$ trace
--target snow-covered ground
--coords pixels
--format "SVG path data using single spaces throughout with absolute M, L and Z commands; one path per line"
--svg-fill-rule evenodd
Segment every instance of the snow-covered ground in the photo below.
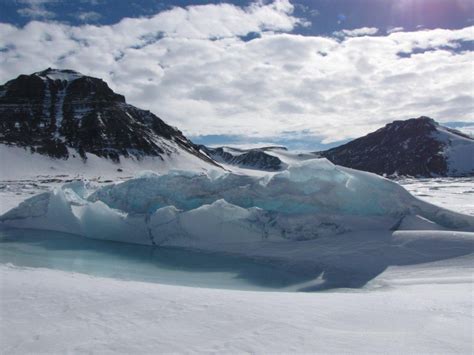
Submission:
M 20 268 L 9 265 L 0 265 L 1 293 L 0 308 L 2 320 L 0 327 L 0 341 L 5 354 L 50 353 L 120 353 L 135 354 L 168 353 L 411 353 L 470 354 L 473 349 L 472 298 L 472 259 L 459 258 L 446 262 L 420 265 L 416 267 L 392 267 L 364 289 L 342 289 L 320 293 L 261 292 L 211 289 L 165 285 L 113 279 L 47 269 Z
M 392 228 L 376 229 L 386 224 L 385 216 L 373 218 L 371 230 L 357 230 L 324 234 L 313 240 L 298 241 L 270 238 L 266 240 L 248 238 L 243 244 L 231 236 L 230 243 L 215 243 L 216 239 L 202 240 L 208 234 L 203 227 L 210 221 L 197 218 L 203 223 L 181 224 L 188 234 L 197 233 L 199 249 L 222 253 L 215 258 L 216 278 L 223 287 L 182 279 L 183 271 L 169 270 L 157 273 L 176 282 L 148 278 L 156 266 L 137 253 L 132 261 L 129 255 L 113 254 L 117 247 L 111 244 L 109 255 L 96 253 L 93 259 L 85 244 L 54 243 L 35 238 L 0 244 L 0 342 L 3 352 L 10 354 L 41 353 L 94 353 L 231 352 L 272 353 L 276 352 L 363 353 L 473 353 L 473 315 L 474 233 L 462 230 L 450 231 L 448 227 L 452 222 L 472 219 L 431 207 L 404 194 L 399 187 L 388 181 L 346 169 L 335 169 L 322 164 L 316 179 L 298 193 L 298 183 L 306 183 L 304 156 L 296 157 L 282 151 L 281 156 L 297 169 L 282 173 L 248 172 L 249 178 L 234 176 L 223 190 L 229 200 L 242 203 L 229 187 L 242 180 L 248 184 L 255 184 L 255 193 L 273 194 L 279 186 L 287 186 L 291 192 L 285 198 L 289 205 L 268 207 L 274 210 L 300 204 L 301 195 L 319 193 L 321 198 L 342 197 L 331 204 L 314 202 L 314 207 L 339 211 L 342 206 L 370 207 L 371 201 L 344 200 L 345 194 L 367 194 L 367 185 L 376 208 L 364 212 L 376 217 L 381 207 L 388 216 L 408 206 L 437 220 L 436 224 L 415 215 L 407 215 Z M 113 164 L 100 175 L 93 167 L 85 172 L 67 167 L 61 172 L 42 161 L 45 172 L 25 171 L 24 177 L 6 173 L 0 182 L 0 215 L 33 195 L 84 177 L 89 178 L 88 189 L 102 191 L 98 198 L 125 211 L 140 212 L 143 206 L 121 199 L 122 194 L 134 191 L 124 187 L 130 186 L 157 194 L 161 186 L 153 182 L 142 184 L 137 179 L 115 189 L 104 187 L 112 182 L 128 180 L 135 173 L 133 165 L 119 173 Z M 474 215 L 472 179 L 444 179 L 406 180 L 398 182 L 421 199 L 466 215 Z M 246 286 L 241 274 L 230 275 L 219 271 L 219 260 L 230 252 L 281 269 L 276 277 L 284 277 L 285 272 L 298 273 L 305 280 L 299 283 L 290 278 L 290 287 L 274 287 L 274 292 Z M 185 222 L 199 216 L 208 217 L 208 208 L 185 207 L 187 187 L 177 176 L 169 180 L 179 193 L 166 197 L 186 210 L 180 218 Z M 216 218 L 243 215 L 242 220 L 255 222 L 254 210 L 217 202 L 210 214 Z M 81 201 L 74 198 L 63 205 L 75 211 L 95 201 Z M 96 271 L 99 260 L 110 268 L 119 263 L 116 272 Z M 194 181 L 200 189 L 215 189 L 203 177 Z M 22 210 L 16 215 L 41 213 L 41 202 L 33 208 Z M 238 231 L 250 225 L 230 222 L 230 226 Z M 98 209 L 88 217 L 102 216 L 104 210 Z M 354 219 L 360 222 L 367 218 L 356 213 Z M 225 218 L 212 228 L 221 227 L 228 222 Z M 324 189 L 313 191 L 313 182 Z M 275 176 L 274 185 L 264 186 Z M 179 257 L 172 266 L 179 265 Z M 241 169 L 236 174 L 247 173 Z
M 88 159 L 84 162 L 80 156 L 72 149 L 68 150 L 70 156 L 67 160 L 61 159 L 54 159 L 44 155 L 30 153 L 27 149 L 19 147 L 0 144 L 0 160 L 2 164 L 0 171 L 0 180 L 23 180 L 41 177 L 61 177 L 71 179 L 87 178 L 111 180 L 109 179 L 122 179 L 129 178 L 142 170 L 152 170 L 156 172 L 165 172 L 171 169 L 180 169 L 200 171 L 207 171 L 216 167 L 181 149 L 175 147 L 177 151 L 173 156 L 155 157 L 145 157 L 140 160 L 133 158 L 122 158 L 119 163 L 115 163 L 109 159 L 103 158 L 90 153 L 86 154 Z
M 420 179 L 402 179 L 397 182 L 415 196 L 426 201 L 451 210 L 466 214 L 474 215 L 474 177 L 468 177 L 464 178 L 442 178 Z

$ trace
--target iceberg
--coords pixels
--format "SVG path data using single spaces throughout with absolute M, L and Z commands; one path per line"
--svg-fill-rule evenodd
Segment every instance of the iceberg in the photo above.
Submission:
M 11 227 L 41 229 L 72 233 L 86 237 L 149 245 L 166 245 L 196 247 L 207 245 L 247 243 L 261 241 L 295 241 L 310 240 L 348 232 L 382 230 L 386 231 L 407 228 L 422 229 L 428 226 L 434 230 L 447 230 L 474 231 L 474 217 L 449 211 L 417 199 L 396 183 L 373 174 L 336 166 L 325 159 L 312 159 L 289 165 L 286 170 L 261 176 L 253 176 L 212 170 L 206 173 L 183 171 L 171 171 L 165 174 L 146 172 L 126 181 L 108 185 L 92 190 L 85 181 L 70 183 L 26 200 L 0 217 L 1 224 Z

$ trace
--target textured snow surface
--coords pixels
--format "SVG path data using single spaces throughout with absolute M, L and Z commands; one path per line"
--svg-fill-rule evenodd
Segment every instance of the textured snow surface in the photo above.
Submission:
M 418 179 L 404 179 L 396 181 L 408 191 L 415 196 L 425 201 L 465 214 L 474 215 L 474 177 L 442 178 Z
M 19 147 L 0 144 L 0 162 L 2 162 L 2 169 L 0 169 L 0 180 L 21 180 L 35 178 L 39 176 L 62 176 L 67 175 L 73 178 L 95 178 L 100 177 L 112 179 L 131 177 L 141 170 L 152 170 L 160 172 L 168 171 L 172 168 L 202 171 L 206 171 L 210 167 L 215 168 L 197 157 L 181 149 L 175 145 L 174 148 L 180 152 L 172 157 L 164 156 L 163 159 L 157 157 L 145 157 L 140 160 L 133 158 L 122 158 L 120 163 L 115 163 L 108 159 L 99 157 L 91 153 L 88 153 L 88 158 L 85 163 L 76 152 L 72 148 L 69 152 L 70 158 L 66 160 L 51 158 L 47 156 L 38 154 L 32 154 L 27 150 Z
M 406 353 L 468 354 L 472 352 L 472 260 L 453 259 L 457 262 L 426 264 L 415 267 L 396 267 L 389 270 L 363 290 L 342 290 L 319 293 L 253 292 L 207 289 L 118 280 L 45 269 L 32 269 L 1 265 L 2 295 L 0 299 L 0 312 L 3 320 L 0 324 L 0 343 L 5 354 L 50 353 L 116 353 L 139 354 L 166 353 Z

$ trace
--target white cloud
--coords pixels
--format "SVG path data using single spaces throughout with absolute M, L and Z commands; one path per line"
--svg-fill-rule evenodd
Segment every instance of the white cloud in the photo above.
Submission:
M 459 41 L 474 40 L 474 27 L 456 30 L 428 30 L 413 32 L 396 32 L 388 35 L 335 38 L 296 35 L 290 31 L 305 22 L 292 15 L 293 8 L 288 1 L 282 0 L 268 4 L 258 3 L 246 8 L 225 4 L 174 8 L 147 18 L 125 19 L 112 26 L 83 25 L 75 27 L 62 24 L 33 21 L 22 28 L 0 23 L 0 83 L 23 73 L 29 73 L 51 67 L 70 68 L 106 80 L 115 91 L 126 95 L 128 102 L 155 113 L 192 136 L 209 134 L 246 135 L 258 139 L 280 136 L 290 137 L 304 131 L 304 136 L 322 137 L 327 142 L 359 136 L 392 120 L 427 115 L 442 121 L 472 121 L 473 104 L 472 75 L 473 51 L 448 51 L 459 46 Z M 241 38 L 252 32 L 259 34 L 255 39 L 246 42 Z
M 87 3 L 93 6 L 104 4 L 107 1 L 105 0 L 80 0 L 81 3 Z
M 350 30 L 346 29 L 332 33 L 337 37 L 352 37 L 365 36 L 374 35 L 378 33 L 379 32 L 378 28 L 372 27 L 363 27 L 361 28 L 354 29 Z
M 404 31 L 404 28 L 402 27 L 391 27 L 387 29 L 387 33 L 390 33 L 388 34 L 392 33 Z
M 470 125 L 467 125 L 462 127 L 456 128 L 463 133 L 468 135 L 472 138 L 474 139 L 474 124 Z
M 314 8 L 312 8 L 303 4 L 296 3 L 293 5 L 303 13 L 311 17 L 315 17 L 320 15 L 320 11 Z
M 102 17 L 99 13 L 93 11 L 89 11 L 87 12 L 81 12 L 76 15 L 76 17 L 80 20 L 84 22 L 94 22 L 98 20 Z
M 19 3 L 26 5 L 26 7 L 18 9 L 17 11 L 20 16 L 27 17 L 34 19 L 49 19 L 55 17 L 55 13 L 48 10 L 44 7 L 48 3 L 55 2 L 55 0 L 19 0 Z

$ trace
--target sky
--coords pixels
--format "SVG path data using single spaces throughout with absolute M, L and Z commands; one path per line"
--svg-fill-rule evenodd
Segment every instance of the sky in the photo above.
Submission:
M 321 150 L 368 133 L 392 121 L 428 115 L 443 124 L 474 133 L 474 2 L 470 0 L 312 0 L 238 1 L 76 0 L 0 0 L 0 83 L 50 67 L 69 69 L 104 79 L 114 91 L 125 95 L 129 103 L 153 112 L 171 125 L 176 126 L 195 142 L 212 145 L 252 146 L 278 144 L 301 150 Z

